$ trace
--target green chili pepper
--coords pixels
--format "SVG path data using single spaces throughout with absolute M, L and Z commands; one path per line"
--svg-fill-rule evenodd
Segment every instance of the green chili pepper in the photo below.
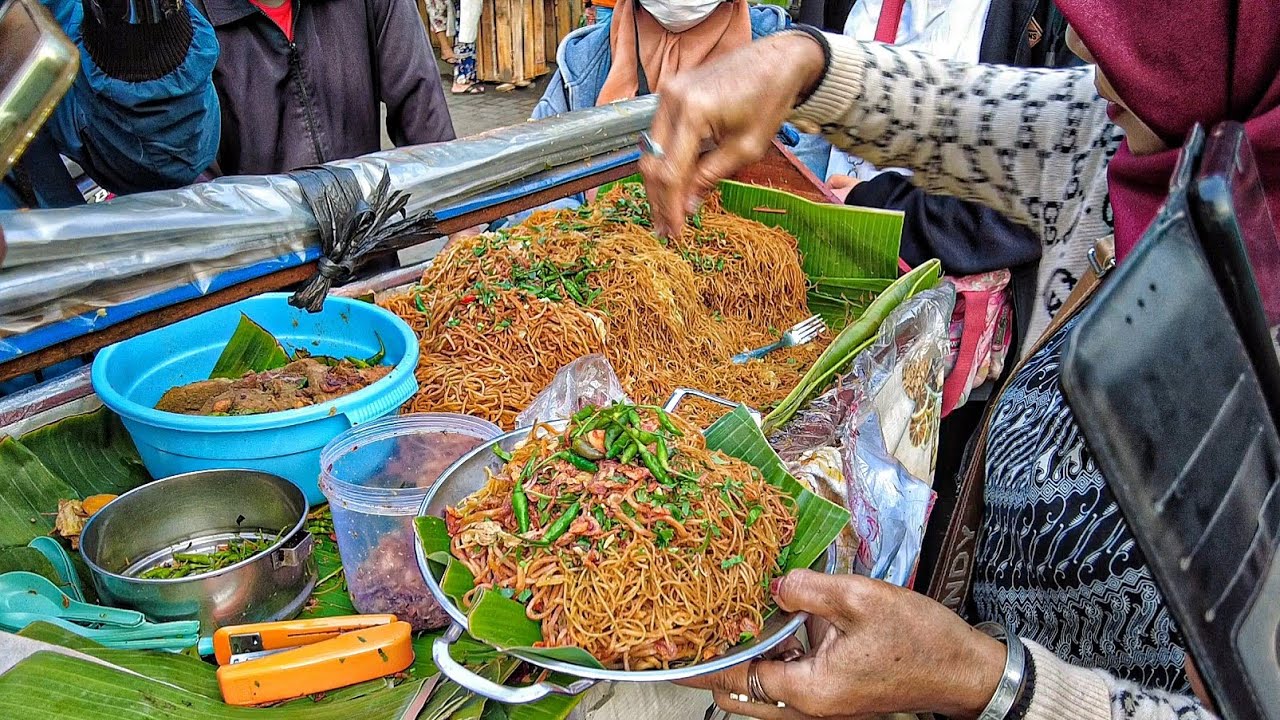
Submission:
M 572 415 L 572 420 L 576 422 L 583 422 L 597 412 L 596 406 L 588 404 Z
M 625 449 L 632 441 L 630 437 L 623 433 L 619 433 L 617 437 L 612 443 L 608 444 L 607 449 L 606 456 L 610 458 L 618 458 Z
M 627 411 L 627 416 L 631 424 L 634 428 L 639 429 L 641 425 L 641 420 L 638 413 L 634 407 L 630 407 Z
M 669 433 L 677 437 L 682 437 L 684 434 L 674 423 L 671 419 L 669 413 L 659 407 L 657 410 L 658 417 L 658 421 L 661 427 Z
M 562 281 L 562 285 L 570 298 L 580 305 L 586 306 L 586 302 L 576 285 L 572 283 L 566 283 Z
M 627 439 L 632 442 L 623 451 L 621 455 L 618 459 L 621 464 L 629 464 L 635 457 L 639 449 L 639 443 L 627 436 Z
M 656 458 L 659 465 L 666 471 L 670 471 L 669 458 L 669 451 L 664 438 L 658 437 L 656 441 Z
M 517 481 L 514 486 L 512 500 L 513 508 L 520 532 L 527 532 L 530 524 L 528 500 L 523 488 L 523 482 Z
M 639 455 L 644 464 L 659 483 L 665 485 L 673 485 L 672 481 L 652 453 L 642 446 L 637 446 Z
M 522 482 L 532 477 L 535 467 L 536 458 L 531 457 L 527 462 L 520 475 L 520 481 Z
M 495 444 L 492 449 L 494 454 L 504 462 L 510 462 L 513 458 L 511 454 L 500 446 Z
M 565 459 L 576 468 L 585 472 L 589 472 L 593 473 L 598 472 L 599 468 L 595 462 L 571 453 L 567 453 Z
M 637 440 L 647 445 L 656 443 L 660 437 L 653 433 L 644 430 L 636 429 L 632 431 Z
M 578 426 L 571 437 L 575 438 L 580 437 L 593 430 L 599 426 L 603 422 L 603 418 L 602 414 L 597 414 Z
M 574 520 L 576 519 L 581 509 L 581 505 L 580 501 L 575 501 L 547 530 L 543 536 L 541 542 L 548 544 L 554 543 L 558 539 L 565 534 Z
M 606 432 L 605 443 L 606 451 L 605 455 L 608 457 L 614 457 L 615 450 L 620 451 L 622 446 L 618 444 L 622 435 L 622 428 L 616 424 L 611 424 Z

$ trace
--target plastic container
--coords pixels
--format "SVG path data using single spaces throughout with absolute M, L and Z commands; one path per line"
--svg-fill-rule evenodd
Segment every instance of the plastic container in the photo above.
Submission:
M 330 502 L 336 537 L 353 606 L 361 613 L 392 613 L 421 631 L 448 625 L 449 618 L 430 593 L 417 562 L 413 522 L 431 486 L 448 467 L 472 449 L 502 434 L 500 427 L 469 415 L 425 413 L 388 418 L 356 428 L 334 439 L 322 452 L 320 488 Z
M 418 341 L 412 329 L 396 315 L 369 303 L 338 297 L 327 298 L 323 312 L 312 314 L 288 305 L 286 293 L 271 293 L 251 298 L 112 345 L 97 354 L 91 373 L 93 388 L 105 404 L 121 416 L 150 474 L 156 478 L 209 469 L 253 469 L 285 477 L 303 490 L 309 504 L 324 502 L 317 485 L 321 450 L 325 444 L 348 429 L 393 413 L 418 390 L 414 373 L 419 357 Z M 300 347 L 318 355 L 369 357 L 377 353 L 380 339 L 386 353 L 383 363 L 395 366 L 386 377 L 356 392 L 328 402 L 299 409 L 239 417 L 202 417 L 163 412 L 153 408 L 168 389 L 207 378 L 243 313 L 270 332 L 289 350 Z

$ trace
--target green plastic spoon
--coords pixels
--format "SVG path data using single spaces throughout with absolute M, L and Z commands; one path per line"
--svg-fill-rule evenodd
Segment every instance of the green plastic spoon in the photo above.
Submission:
M 0 612 L 25 613 L 59 618 L 80 623 L 126 627 L 137 627 L 146 621 L 145 616 L 140 612 L 87 604 L 72 599 L 46 578 L 37 574 L 23 571 L 13 571 L 0 575 Z

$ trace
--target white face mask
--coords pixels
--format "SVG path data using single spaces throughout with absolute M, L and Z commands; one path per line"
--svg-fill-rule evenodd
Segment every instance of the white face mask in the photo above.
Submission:
M 642 0 L 641 5 L 660 24 L 670 32 L 679 33 L 694 27 L 711 15 L 724 0 Z

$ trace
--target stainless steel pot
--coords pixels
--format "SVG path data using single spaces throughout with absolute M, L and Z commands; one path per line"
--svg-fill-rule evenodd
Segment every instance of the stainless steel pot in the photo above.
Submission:
M 296 616 L 316 586 L 316 572 L 311 535 L 305 528 L 308 505 L 301 490 L 282 477 L 251 470 L 208 470 L 174 476 L 143 485 L 112 501 L 88 521 L 81 535 L 81 555 L 91 571 L 99 597 L 105 604 L 138 610 L 157 621 L 199 619 L 203 634 L 225 625 L 275 621 Z M 174 552 L 207 552 L 235 537 L 279 537 L 268 549 L 235 565 L 210 573 L 178 579 L 140 579 L 137 575 L 168 560 Z
M 452 618 L 453 623 L 444 635 L 433 641 L 432 655 L 437 667 L 450 679 L 470 691 L 488 698 L 510 704 L 531 703 L 552 694 L 577 695 L 601 680 L 632 682 L 668 682 L 714 673 L 761 655 L 795 634 L 807 618 L 807 614 L 776 612 L 766 620 L 764 628 L 755 640 L 736 646 L 725 654 L 706 661 L 667 670 L 632 671 L 591 668 L 516 652 L 511 655 L 531 664 L 581 679 L 563 685 L 550 679 L 525 687 L 514 688 L 491 681 L 470 671 L 450 656 L 449 649 L 468 629 L 468 617 L 443 591 L 426 558 L 421 543 L 416 543 L 416 549 L 419 566 L 434 597 Z M 524 428 L 503 435 L 472 450 L 443 473 L 425 497 L 419 516 L 443 516 L 446 507 L 455 505 L 484 486 L 488 478 L 486 470 L 499 471 L 503 462 L 492 452 L 495 445 L 511 451 L 528 436 L 530 429 Z M 832 573 L 836 559 L 834 544 L 810 566 L 815 571 Z M 719 398 L 694 391 L 678 391 L 666 405 L 670 411 L 682 396 L 690 394 L 727 404 Z M 563 430 L 568 420 L 548 423 L 554 430 Z

